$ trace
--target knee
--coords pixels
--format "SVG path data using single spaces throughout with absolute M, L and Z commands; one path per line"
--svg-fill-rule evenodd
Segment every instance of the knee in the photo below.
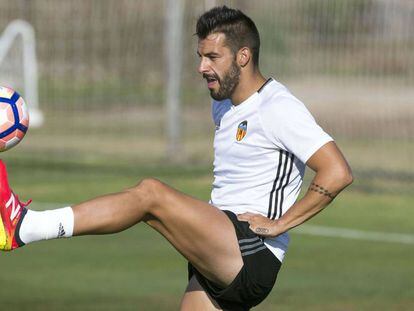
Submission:
M 147 206 L 151 207 L 159 205 L 162 197 L 163 197 L 163 190 L 164 186 L 162 182 L 154 178 L 147 178 L 142 180 L 135 186 L 130 190 L 134 192 L 139 198 L 141 202 L 145 202 Z

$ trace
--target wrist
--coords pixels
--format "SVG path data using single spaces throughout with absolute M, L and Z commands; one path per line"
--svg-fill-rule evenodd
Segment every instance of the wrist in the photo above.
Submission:
M 273 221 L 273 228 L 272 232 L 275 237 L 287 231 L 287 229 L 285 229 L 285 225 L 282 219 L 277 219 Z

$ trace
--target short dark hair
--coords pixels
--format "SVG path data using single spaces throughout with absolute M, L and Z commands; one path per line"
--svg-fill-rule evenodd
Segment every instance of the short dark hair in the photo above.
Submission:
M 237 53 L 237 51 L 243 47 L 247 47 L 251 49 L 253 56 L 253 65 L 258 66 L 259 61 L 260 39 L 258 31 L 252 19 L 245 15 L 242 11 L 229 8 L 225 5 L 220 7 L 214 7 L 200 16 L 197 22 L 196 29 L 196 34 L 201 40 L 206 38 L 209 34 L 221 32 L 220 33 L 225 33 L 227 46 L 229 46 L 233 53 Z

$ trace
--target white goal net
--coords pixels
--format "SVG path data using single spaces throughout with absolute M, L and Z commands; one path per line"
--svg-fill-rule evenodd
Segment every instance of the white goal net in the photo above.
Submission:
M 10 87 L 17 91 L 24 97 L 30 108 L 30 123 L 31 127 L 39 127 L 43 122 L 43 115 L 39 109 L 38 102 L 37 60 L 35 50 L 35 39 L 33 27 L 27 22 L 20 20 L 15 20 L 10 22 L 2 34 L 0 34 L 0 85 Z

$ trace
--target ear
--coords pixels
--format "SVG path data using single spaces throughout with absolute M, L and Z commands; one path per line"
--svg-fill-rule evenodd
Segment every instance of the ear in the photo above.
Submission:
M 237 61 L 240 66 L 243 67 L 247 66 L 248 62 L 249 63 L 252 56 L 250 49 L 248 47 L 244 47 L 240 49 L 237 54 Z

